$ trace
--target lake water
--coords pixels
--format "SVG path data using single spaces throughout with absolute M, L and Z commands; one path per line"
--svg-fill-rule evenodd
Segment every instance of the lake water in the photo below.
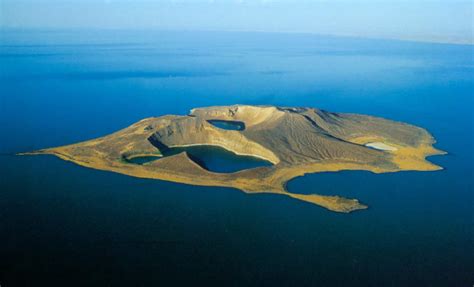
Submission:
M 164 157 L 175 155 L 184 152 L 196 163 L 207 170 L 219 173 L 229 173 L 252 168 L 264 166 L 271 166 L 272 164 L 265 160 L 251 156 L 238 155 L 226 149 L 217 146 L 205 145 L 201 145 L 199 146 L 175 147 L 160 149 L 160 150 Z M 158 160 L 162 157 L 150 156 L 143 156 L 125 160 L 130 163 L 139 164 L 145 164 L 152 161 Z
M 250 286 L 469 286 L 474 285 L 473 140 L 474 52 L 472 46 L 434 44 L 293 34 L 132 31 L 24 31 L 2 30 L 0 36 L 0 232 L 0 286 L 80 285 L 119 286 L 195 285 Z M 195 106 L 253 104 L 319 107 L 330 111 L 364 113 L 407 122 L 427 128 L 438 139 L 436 146 L 450 154 L 429 158 L 446 169 L 438 172 L 405 172 L 377 175 L 362 171 L 314 174 L 295 179 L 287 185 L 291 192 L 332 194 L 361 199 L 370 209 L 349 214 L 340 214 L 279 195 L 248 195 L 233 189 L 191 186 L 155 180 L 147 180 L 84 168 L 51 156 L 19 157 L 13 153 L 78 142 L 108 134 L 146 117 L 168 114 L 186 114 Z
M 240 131 L 245 129 L 245 124 L 242 122 L 235 121 L 217 120 L 209 120 L 208 122 L 217 127 L 222 129 L 229 130 L 236 130 Z

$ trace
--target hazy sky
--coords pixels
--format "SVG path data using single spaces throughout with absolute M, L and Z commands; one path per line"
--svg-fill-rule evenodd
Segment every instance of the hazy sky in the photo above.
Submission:
M 448 42 L 473 42 L 473 20 L 474 1 L 395 0 L 312 0 L 193 0 L 58 0 L 0 0 L 0 26 L 5 27 L 28 28 L 124 28 L 135 29 L 139 28 L 183 30 L 232 30 L 290 32 L 306 32 L 322 34 L 409 39 Z

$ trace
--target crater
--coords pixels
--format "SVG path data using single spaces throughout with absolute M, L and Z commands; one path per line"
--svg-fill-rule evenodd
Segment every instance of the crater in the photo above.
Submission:
M 205 169 L 212 172 L 223 173 L 229 173 L 247 169 L 272 165 L 272 163 L 257 157 L 238 155 L 228 150 L 218 146 L 206 145 L 195 145 L 197 146 L 177 147 L 172 147 L 162 151 L 163 156 L 169 156 L 181 153 L 182 152 L 186 152 L 191 159 Z
M 252 168 L 268 166 L 272 166 L 271 162 L 253 156 L 241 155 L 236 154 L 224 148 L 218 146 L 208 145 L 182 146 L 183 147 L 168 147 L 161 144 L 159 148 L 163 156 L 153 156 L 147 155 L 124 159 L 129 163 L 143 165 L 165 157 L 172 156 L 183 152 L 187 153 L 188 157 L 203 168 L 209 171 L 219 173 L 230 173 Z
M 241 131 L 245 129 L 245 123 L 238 121 L 221 120 L 215 119 L 211 119 L 213 120 L 208 120 L 209 123 L 218 128 L 226 130 L 236 130 Z

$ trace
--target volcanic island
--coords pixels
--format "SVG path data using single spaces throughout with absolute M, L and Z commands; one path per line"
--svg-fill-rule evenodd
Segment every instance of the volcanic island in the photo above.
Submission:
M 144 119 L 126 128 L 106 136 L 74 144 L 28 152 L 20 155 L 50 154 L 85 167 L 115 172 L 135 177 L 164 180 L 193 185 L 226 187 L 235 188 L 247 193 L 271 193 L 285 195 L 295 199 L 318 205 L 332 211 L 345 213 L 368 208 L 356 199 L 325 195 L 288 192 L 285 184 L 290 180 L 308 173 L 333 172 L 344 170 L 363 170 L 379 173 L 403 171 L 434 171 L 442 168 L 426 160 L 426 156 L 446 154 L 432 146 L 436 141 L 425 129 L 404 123 L 366 115 L 330 112 L 314 108 L 303 108 L 263 106 L 235 105 L 192 109 L 188 115 L 167 115 Z M 178 147 L 217 146 L 238 155 L 255 157 L 267 161 L 271 165 L 252 168 L 228 173 L 214 172 L 207 169 L 185 151 L 170 154 L 165 151 Z M 212 121 L 238 123 L 240 128 L 232 130 L 215 126 Z M 140 164 L 131 163 L 132 158 L 155 157 L 158 159 Z

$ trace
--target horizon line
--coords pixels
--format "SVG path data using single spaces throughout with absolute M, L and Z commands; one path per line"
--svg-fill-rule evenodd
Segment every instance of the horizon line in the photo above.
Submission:
M 474 39 L 447 40 L 412 37 L 375 36 L 340 33 L 323 33 L 304 31 L 277 31 L 257 30 L 235 29 L 220 30 L 218 29 L 196 29 L 174 28 L 152 27 L 153 28 L 143 27 L 136 27 L 132 28 L 128 27 L 25 27 L 3 26 L 0 25 L 0 30 L 26 30 L 49 31 L 85 30 L 122 31 L 143 31 L 150 30 L 148 31 L 177 32 L 213 32 L 242 33 L 253 33 L 276 34 L 295 34 L 332 37 L 350 38 L 372 40 L 381 40 L 396 41 L 431 44 L 459 45 L 464 46 L 474 46 Z

